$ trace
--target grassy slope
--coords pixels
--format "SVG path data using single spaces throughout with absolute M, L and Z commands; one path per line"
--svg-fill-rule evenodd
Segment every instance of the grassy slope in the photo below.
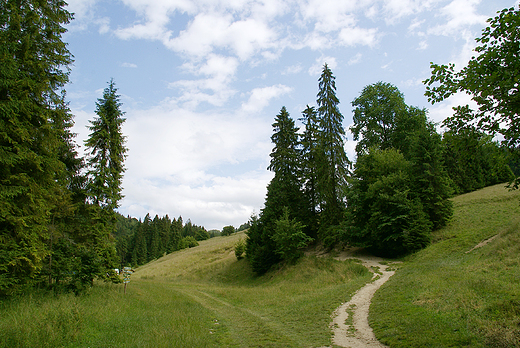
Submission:
M 306 257 L 293 267 L 281 268 L 262 277 L 254 277 L 246 260 L 236 261 L 232 246 L 243 234 L 226 237 L 219 237 L 205 241 L 198 247 L 173 253 L 140 268 L 133 274 L 125 296 L 122 285 L 98 284 L 90 293 L 79 297 L 64 295 L 59 297 L 45 296 L 28 296 L 0 304 L 0 347 L 316 347 L 330 344 L 330 315 L 341 302 L 347 301 L 354 292 L 370 279 L 370 275 L 364 267 L 354 262 L 341 262 L 328 258 Z
M 509 192 L 502 184 L 454 198 L 455 211 L 454 217 L 447 227 L 435 233 L 434 242 L 431 246 L 407 259 L 396 274 L 377 292 L 371 306 L 370 321 L 378 338 L 392 347 L 520 347 L 520 192 Z M 474 246 L 496 234 L 500 235 L 487 245 L 469 252 Z
M 236 261 L 232 246 L 243 233 L 229 237 L 219 237 L 202 242 L 200 246 L 168 255 L 137 270 L 124 295 L 122 285 L 98 284 L 87 294 L 77 297 L 70 295 L 57 296 L 32 294 L 0 304 L 0 347 L 317 347 L 330 344 L 329 322 L 332 311 L 371 278 L 365 268 L 356 263 L 306 257 L 293 267 L 281 268 L 262 277 L 254 277 L 246 260 Z M 519 225 L 520 217 L 519 192 L 509 192 L 499 185 L 455 198 L 455 215 L 449 226 L 435 233 L 435 242 L 428 248 L 406 259 L 395 275 L 376 293 L 370 312 L 370 320 L 377 336 L 392 347 L 512 347 L 519 345 L 520 329 L 520 236 Z M 480 242 L 498 233 L 499 237 L 484 247 L 465 253 Z

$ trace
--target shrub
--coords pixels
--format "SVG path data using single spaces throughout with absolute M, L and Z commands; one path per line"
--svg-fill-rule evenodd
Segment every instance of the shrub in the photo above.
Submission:
M 188 248 L 195 247 L 199 245 L 198 243 L 193 236 L 189 236 L 182 238 L 179 243 L 179 249 L 183 249 Z
M 240 238 L 235 244 L 234 249 L 237 260 L 241 260 L 244 256 L 244 253 L 246 248 L 246 244 L 242 238 Z
M 234 227 L 230 225 L 231 226 L 225 226 L 222 231 L 221 235 L 224 236 L 228 236 L 236 232 Z
M 313 239 L 304 233 L 303 230 L 305 226 L 300 222 L 295 219 L 289 220 L 289 210 L 285 206 L 283 215 L 280 219 L 276 221 L 276 225 L 275 232 L 272 237 L 276 244 L 276 252 L 280 255 L 282 259 L 290 263 L 294 263 L 297 259 L 301 257 L 302 253 L 301 249 L 306 247 Z

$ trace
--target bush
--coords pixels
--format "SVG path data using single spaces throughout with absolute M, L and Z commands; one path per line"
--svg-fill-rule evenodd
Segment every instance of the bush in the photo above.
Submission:
M 246 248 L 246 244 L 242 238 L 240 238 L 235 244 L 234 249 L 237 260 L 241 260 L 244 256 L 243 254 L 244 254 Z
M 199 244 L 195 239 L 193 236 L 189 236 L 182 238 L 179 243 L 179 249 L 182 249 L 194 247 L 198 246 Z
M 306 247 L 313 239 L 304 233 L 303 230 L 305 226 L 295 219 L 289 220 L 289 210 L 285 206 L 283 215 L 280 219 L 276 221 L 276 227 L 275 232 L 272 237 L 276 244 L 276 252 L 280 255 L 282 259 L 290 263 L 294 263 L 297 259 L 301 257 L 303 253 L 302 253 L 301 249 Z
M 234 227 L 230 225 L 231 226 L 225 226 L 222 231 L 221 235 L 224 236 L 228 236 L 236 232 Z

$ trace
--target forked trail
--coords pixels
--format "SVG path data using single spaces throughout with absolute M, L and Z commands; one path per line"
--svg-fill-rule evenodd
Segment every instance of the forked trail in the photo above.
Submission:
M 349 302 L 343 304 L 337 308 L 333 315 L 333 321 L 331 325 L 334 333 L 333 344 L 341 347 L 360 348 L 374 348 L 387 347 L 379 342 L 376 338 L 368 322 L 368 316 L 371 300 L 376 291 L 396 272 L 393 270 L 386 270 L 390 267 L 382 264 L 383 259 L 370 256 L 352 256 L 346 253 L 342 253 L 337 259 L 344 260 L 350 258 L 358 259 L 362 261 L 363 265 L 370 269 L 374 274 L 371 282 L 367 284 L 356 292 Z

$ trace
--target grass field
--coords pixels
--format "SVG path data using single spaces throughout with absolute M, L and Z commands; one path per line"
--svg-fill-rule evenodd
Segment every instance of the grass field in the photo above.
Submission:
M 276 270 L 263 277 L 255 277 L 250 269 L 246 260 L 237 261 L 233 251 L 234 244 L 243 234 L 227 237 L 219 237 L 202 242 L 199 247 L 173 253 L 140 268 L 133 274 L 125 296 L 122 285 L 97 284 L 89 293 L 78 297 L 71 295 L 52 296 L 35 294 L 0 304 L 0 343 L 2 347 L 317 347 L 331 344 L 330 320 L 332 312 L 370 279 L 370 273 L 357 262 L 341 262 L 328 258 L 305 257 L 295 266 Z
M 97 283 L 93 289 L 81 296 L 34 293 L 0 303 L 0 347 L 319 347 L 331 344 L 331 313 L 342 303 L 349 300 L 352 294 L 370 280 L 371 274 L 360 264 L 352 261 L 342 262 L 329 258 L 304 257 L 295 266 L 279 268 L 261 277 L 254 276 L 246 260 L 237 261 L 233 251 L 234 243 L 245 235 L 240 233 L 229 237 L 218 237 L 202 242 L 198 247 L 173 253 L 139 268 L 133 275 L 124 295 L 122 285 Z M 369 319 L 377 337 L 392 348 L 409 347 L 520 347 L 520 192 L 511 192 L 499 185 L 454 198 L 455 214 L 448 226 L 436 232 L 431 246 L 405 259 L 394 276 L 375 293 Z M 479 243 L 496 235 L 495 239 L 480 248 L 472 249 Z
M 455 211 L 453 219 L 446 228 L 435 232 L 435 241 L 431 246 L 406 259 L 395 275 L 376 293 L 372 303 L 369 319 L 377 337 L 383 342 L 394 348 L 407 347 L 520 347 L 520 192 L 509 192 L 502 184 L 457 197 L 454 200 Z M 486 245 L 473 250 L 476 245 L 496 235 L 499 235 Z

